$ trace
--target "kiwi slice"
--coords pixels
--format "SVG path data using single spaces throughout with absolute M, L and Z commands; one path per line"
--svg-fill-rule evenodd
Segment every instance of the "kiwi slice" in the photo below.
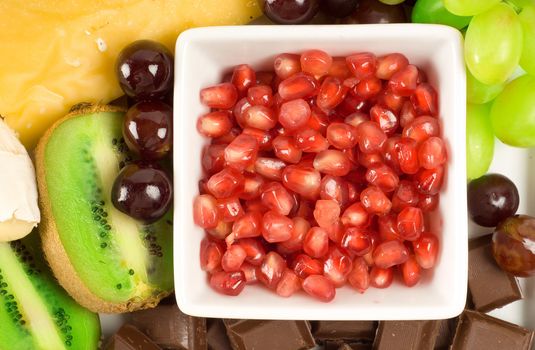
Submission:
M 105 106 L 86 106 L 73 112 L 53 125 L 41 139 L 36 150 L 36 166 L 42 216 L 41 233 L 45 255 L 55 275 L 60 283 L 77 302 L 94 312 L 119 313 L 153 307 L 173 290 L 172 252 L 172 230 L 171 213 L 157 222 L 148 226 L 118 211 L 113 205 L 110 197 L 113 183 L 122 166 L 131 159 L 122 136 L 123 112 L 116 108 Z
M 100 325 L 98 316 L 77 304 L 55 281 L 45 262 L 41 257 L 39 237 L 38 233 L 34 231 L 22 240 L 5 243 L 0 243 L 0 350 L 16 349 L 25 350 L 37 349 L 50 350 L 73 349 L 96 349 L 100 336 Z

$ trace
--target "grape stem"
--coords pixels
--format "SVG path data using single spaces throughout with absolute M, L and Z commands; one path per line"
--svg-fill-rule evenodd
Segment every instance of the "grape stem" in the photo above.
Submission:
M 516 4 L 509 0 L 504 0 L 502 1 L 512 7 L 514 11 L 518 14 L 522 11 L 522 8 L 516 5 Z

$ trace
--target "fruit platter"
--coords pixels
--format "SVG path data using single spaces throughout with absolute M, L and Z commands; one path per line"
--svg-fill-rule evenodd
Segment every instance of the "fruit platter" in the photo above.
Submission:
M 0 350 L 121 349 L 239 350 L 462 349 L 535 349 L 535 224 L 535 183 L 532 176 L 535 151 L 535 0 L 135 0 L 75 1 L 5 0 L 0 3 L 0 139 L 0 177 Z

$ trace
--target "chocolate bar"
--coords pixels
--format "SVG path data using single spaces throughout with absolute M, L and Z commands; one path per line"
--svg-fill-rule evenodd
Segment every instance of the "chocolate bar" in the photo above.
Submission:
M 317 321 L 312 323 L 313 329 L 313 335 L 316 340 L 320 341 L 341 339 L 344 340 L 350 340 L 354 343 L 360 342 L 362 343 L 373 342 L 377 327 L 377 322 L 373 321 Z
M 225 326 L 222 320 L 218 319 L 208 319 L 207 322 L 207 338 L 208 350 L 232 350 L 230 342 L 227 335 Z
M 439 321 L 434 320 L 428 321 L 380 321 L 373 348 L 377 350 L 390 350 L 394 349 L 399 350 L 433 350 L 438 335 L 439 327 Z
M 325 341 L 324 346 L 324 350 L 372 350 L 372 343 L 349 342 L 339 341 Z
M 450 319 L 439 320 L 438 323 L 439 323 L 438 332 L 435 344 L 435 350 L 449 350 L 451 344 L 454 336 L 455 332 L 457 326 L 458 318 L 454 318 Z
M 469 246 L 469 268 L 468 283 L 471 300 L 474 309 L 481 312 L 487 312 L 504 306 L 514 301 L 521 299 L 522 295 L 515 277 L 500 269 L 493 257 L 491 243 L 491 235 L 487 235 L 470 241 Z
M 531 349 L 534 332 L 514 324 L 501 320 L 479 312 L 469 310 L 465 310 L 460 317 L 456 332 L 452 346 L 452 350 L 472 350 L 476 349 L 491 350 L 527 350 Z
M 113 335 L 103 349 L 106 350 L 160 350 L 162 349 L 143 333 L 135 327 L 131 325 L 126 324 L 121 327 L 117 333 Z

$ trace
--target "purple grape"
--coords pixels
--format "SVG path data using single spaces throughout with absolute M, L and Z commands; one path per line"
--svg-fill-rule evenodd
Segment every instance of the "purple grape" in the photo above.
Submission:
M 263 13 L 271 20 L 276 23 L 283 24 L 300 24 L 308 22 L 316 15 L 319 10 L 319 0 L 263 0 L 262 7 Z

